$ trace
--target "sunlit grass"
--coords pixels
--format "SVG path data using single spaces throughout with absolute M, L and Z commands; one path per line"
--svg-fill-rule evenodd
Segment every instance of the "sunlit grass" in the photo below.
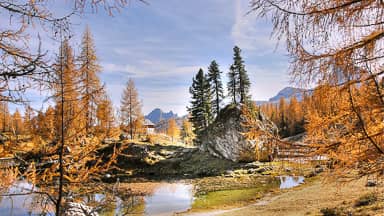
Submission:
M 262 184 L 258 185 L 253 188 L 240 189 L 230 190 L 225 190 L 210 192 L 206 194 L 197 196 L 192 206 L 192 211 L 197 211 L 211 209 L 222 209 L 235 207 L 242 206 L 259 199 L 266 193 L 270 191 L 278 188 L 278 182 L 271 181 L 273 182 L 261 185 Z

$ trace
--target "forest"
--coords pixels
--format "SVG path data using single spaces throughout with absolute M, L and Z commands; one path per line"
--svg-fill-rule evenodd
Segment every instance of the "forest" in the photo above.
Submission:
M 226 23 L 214 27 L 207 24 L 216 21 L 216 11 L 232 9 L 238 14 L 241 2 L 209 8 L 217 3 L 190 3 L 190 9 L 215 17 L 214 21 L 192 20 L 190 15 L 170 14 L 163 10 L 174 7 L 187 13 L 185 6 L 139 0 L 135 1 L 117 0 L 55 2 L 47 0 L 0 1 L 0 16 L 8 22 L 0 24 L 0 215 L 85 215 L 324 215 L 384 215 L 384 73 L 383 69 L 384 3 L 376 0 L 312 1 L 248 0 L 243 16 L 235 16 L 235 22 L 229 35 L 216 36 Z M 245 35 L 236 40 L 242 24 L 257 36 L 261 31 L 251 31 L 257 26 L 269 33 L 268 43 L 278 44 L 272 53 L 258 51 L 243 41 L 252 37 Z M 294 92 L 276 95 L 274 100 L 257 101 L 259 95 L 267 95 L 271 92 L 257 92 L 264 86 L 276 87 L 283 79 L 283 72 L 269 71 L 268 66 L 276 70 L 282 58 Z M 207 47 L 194 56 L 198 43 L 203 43 L 202 29 L 215 35 Z M 148 110 L 162 107 L 182 106 L 185 111 L 180 117 L 171 111 L 167 115 L 158 108 L 145 115 Z M 135 24 L 144 30 L 137 32 L 131 44 L 124 33 L 135 28 Z M 189 64 L 162 62 L 169 54 L 174 61 L 186 58 Z M 261 83 L 265 77 L 274 77 L 274 83 Z M 270 31 L 260 25 L 259 20 L 267 21 Z M 125 38 L 110 51 L 117 37 Z M 176 32 L 182 36 L 182 45 L 174 38 Z M 164 39 L 173 34 L 174 46 Z M 149 59 L 149 54 L 157 55 L 159 60 Z M 227 22 L 228 14 L 217 19 Z M 169 28 L 170 23 L 176 23 L 178 28 Z M 255 38 L 251 43 L 261 47 Z M 195 21 L 200 26 L 187 26 Z M 132 48 L 132 57 L 125 51 Z M 117 23 L 123 27 L 115 32 Z M 228 44 L 226 37 L 235 38 Z M 120 57 L 125 64 L 117 65 Z

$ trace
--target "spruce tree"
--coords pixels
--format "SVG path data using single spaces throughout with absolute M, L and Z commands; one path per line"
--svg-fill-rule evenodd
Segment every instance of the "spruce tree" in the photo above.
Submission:
M 229 74 L 229 84 L 228 88 L 230 95 L 233 99 L 233 101 L 232 102 L 236 104 L 237 102 L 236 98 L 239 97 L 240 99 L 239 103 L 246 103 L 250 100 L 250 96 L 249 92 L 250 88 L 250 81 L 247 72 L 245 68 L 244 62 L 241 56 L 241 50 L 239 47 L 235 46 L 233 49 L 234 53 L 234 62 L 231 66 Z
M 211 100 L 212 110 L 213 114 L 218 114 L 220 110 L 220 103 L 222 102 L 223 98 L 223 88 L 221 78 L 221 73 L 222 73 L 219 69 L 219 65 L 215 62 L 217 61 L 212 61 L 209 67 L 208 68 L 208 80 L 210 84 L 211 88 L 212 102 Z
M 233 104 L 237 104 L 237 99 L 236 101 L 237 96 L 238 82 L 238 73 L 237 75 L 235 69 L 234 65 L 231 65 L 230 68 L 228 75 L 228 80 L 229 78 L 228 84 L 227 82 L 228 95 L 231 99 L 231 103 Z
M 212 121 L 211 104 L 211 97 L 210 86 L 207 77 L 204 73 L 202 69 L 200 69 L 197 74 L 193 79 L 192 85 L 190 88 L 190 92 L 192 96 L 191 107 L 187 108 L 191 115 L 190 119 L 194 127 L 195 134 L 200 135 L 202 131 L 204 131 Z

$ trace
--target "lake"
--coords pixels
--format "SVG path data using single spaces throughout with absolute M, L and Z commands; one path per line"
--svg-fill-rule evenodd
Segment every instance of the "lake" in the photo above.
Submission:
M 85 204 L 92 206 L 100 206 L 102 202 L 105 205 L 98 211 L 100 215 L 110 216 L 115 215 L 147 215 L 160 216 L 171 215 L 178 212 L 183 212 L 191 208 L 194 200 L 194 185 L 184 182 L 159 182 L 157 183 L 131 183 L 134 184 L 141 184 L 141 187 L 147 188 L 151 188 L 146 195 L 138 196 L 121 196 L 110 194 L 97 193 L 88 195 L 81 198 Z M 43 211 L 47 215 L 53 215 L 54 209 L 47 198 L 43 195 L 35 194 L 29 194 L 20 196 L 6 196 L 0 197 L 0 215 L 18 216 L 35 215 L 40 215 Z M 280 189 L 285 189 L 297 186 L 304 182 L 304 176 L 280 176 Z M 1 191 L 2 194 L 11 193 L 28 193 L 34 186 L 26 181 L 19 181 L 6 191 Z

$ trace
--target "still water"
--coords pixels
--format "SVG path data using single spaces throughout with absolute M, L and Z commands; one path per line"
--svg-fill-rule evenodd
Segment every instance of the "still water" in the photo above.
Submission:
M 169 215 L 176 212 L 180 212 L 188 210 L 191 206 L 193 201 L 193 185 L 176 183 L 174 184 L 166 184 L 162 185 L 155 189 L 153 194 L 144 198 L 145 202 L 145 214 L 148 215 L 160 216 L 165 215 Z
M 286 189 L 290 188 L 295 187 L 303 183 L 304 183 L 304 177 L 302 176 L 281 176 L 279 177 L 280 181 L 280 189 Z
M 98 193 L 90 194 L 86 197 L 82 198 L 85 204 L 92 206 L 96 206 L 101 203 L 108 203 L 97 212 L 102 216 L 129 215 L 149 215 L 158 216 L 173 215 L 174 213 L 186 211 L 192 206 L 194 198 L 193 185 L 188 183 L 180 182 L 175 183 L 158 183 L 149 194 L 141 196 L 136 196 L 120 197 L 115 195 Z M 0 196 L 0 216 L 11 216 L 44 215 L 53 215 L 54 209 L 50 203 L 46 196 L 37 194 L 30 194 L 19 196 Z M 6 190 L 0 190 L 0 194 L 16 194 L 27 193 L 32 189 L 33 185 L 23 181 L 19 181 L 13 186 Z M 297 186 L 305 181 L 303 176 L 280 176 L 280 189 L 285 189 Z

